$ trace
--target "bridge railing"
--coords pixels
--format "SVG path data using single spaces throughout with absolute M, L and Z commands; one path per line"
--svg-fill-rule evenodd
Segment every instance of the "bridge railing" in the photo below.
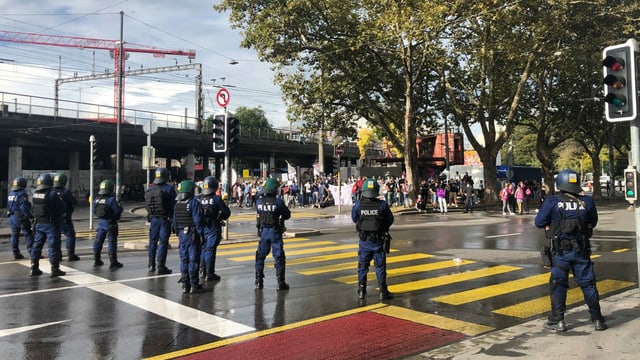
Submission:
M 90 121 L 110 123 L 116 123 L 117 113 L 113 106 L 79 102 L 59 99 L 56 104 L 55 98 L 51 98 L 6 92 L 0 92 L 0 111 L 32 115 L 36 115 L 75 119 L 79 121 Z M 194 130 L 197 125 L 197 117 L 191 116 L 131 109 L 124 107 L 123 123 L 134 125 L 143 125 L 152 119 L 159 128 Z

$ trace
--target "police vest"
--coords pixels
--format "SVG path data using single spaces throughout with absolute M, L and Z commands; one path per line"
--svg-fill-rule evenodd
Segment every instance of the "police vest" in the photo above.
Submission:
M 17 192 L 15 193 L 13 192 L 8 195 L 8 198 L 7 209 L 11 211 L 16 212 L 21 210 L 20 207 L 21 200 L 24 199 L 25 193 L 23 192 Z
M 584 211 L 586 206 L 584 202 L 578 199 L 572 199 L 564 195 L 559 195 L 557 206 L 561 217 L 560 221 L 551 225 L 551 233 L 555 236 L 566 235 L 562 237 L 576 238 L 580 235 L 584 235 L 583 230 L 585 224 L 583 224 L 581 216 L 581 211 Z M 575 217 L 569 218 L 567 216 L 567 211 L 575 211 Z
M 272 226 L 277 225 L 277 222 L 275 218 L 276 205 L 275 204 L 275 197 L 271 196 L 263 196 L 260 204 L 257 204 L 257 210 L 259 215 L 258 220 L 260 226 L 265 226 L 263 225 Z
M 372 200 L 368 199 L 364 199 L 360 201 L 358 217 L 358 221 L 356 227 L 358 231 L 373 232 L 380 232 L 382 228 L 381 210 L 381 206 L 379 201 Z
M 102 196 L 103 195 L 98 195 L 97 197 L 96 195 L 95 206 L 95 212 L 96 216 L 100 219 L 107 219 L 105 220 L 113 219 L 113 209 L 110 208 L 107 204 L 108 197 Z
M 214 195 L 208 195 L 199 197 L 199 201 L 201 205 L 201 213 L 203 217 L 209 220 L 217 220 L 221 209 L 214 205 Z
M 34 217 L 42 219 L 43 218 L 47 218 L 51 217 L 51 212 L 46 202 L 48 192 L 34 192 L 33 197 L 33 213 Z
M 156 185 L 145 193 L 145 199 L 147 211 L 150 216 L 168 216 L 170 207 L 169 202 L 168 196 L 163 189 L 163 185 Z
M 192 226 L 193 224 L 192 215 L 191 217 L 190 200 L 192 199 L 187 199 L 189 200 L 178 201 L 175 206 L 175 217 L 176 227 L 181 228 Z

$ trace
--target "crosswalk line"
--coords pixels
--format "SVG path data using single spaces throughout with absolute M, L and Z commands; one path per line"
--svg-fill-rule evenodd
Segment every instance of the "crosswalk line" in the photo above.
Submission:
M 425 279 L 402 283 L 389 286 L 389 292 L 402 293 L 412 291 L 421 290 L 471 280 L 523 269 L 522 268 L 513 266 L 503 265 L 499 265 L 491 267 L 454 274 L 450 275 L 446 275 L 434 278 Z
M 536 286 L 546 284 L 549 282 L 549 274 L 547 273 L 537 275 L 497 284 L 469 290 L 432 298 L 431 300 L 452 305 L 460 305 L 510 293 Z
M 494 330 L 494 328 L 483 325 L 458 320 L 434 314 L 426 313 L 406 308 L 395 306 L 389 306 L 374 310 L 373 312 L 413 322 L 446 330 L 462 333 L 469 336 L 474 336 Z
M 314 246 L 318 246 L 333 245 L 337 243 L 334 241 L 311 241 L 313 242 L 308 242 L 292 244 L 285 245 L 285 249 L 293 249 L 310 247 Z M 236 255 L 251 252 L 255 253 L 257 245 L 254 245 L 254 247 L 250 249 L 223 250 L 217 252 L 217 256 L 225 256 Z
M 417 273 L 438 270 L 447 268 L 460 266 L 460 265 L 451 260 L 445 260 L 432 263 L 397 268 L 387 269 L 387 278 L 396 276 L 400 276 Z M 348 284 L 354 284 L 358 283 L 358 274 L 344 276 L 332 279 L 332 280 Z M 368 282 L 376 279 L 376 275 L 374 269 L 371 267 L 367 277 Z M 469 265 L 474 263 L 474 261 L 466 260 L 464 265 Z
M 519 303 L 494 310 L 493 313 L 524 319 L 551 311 L 549 296 L 546 296 L 535 299 Z M 621 290 L 635 285 L 635 283 L 610 279 L 606 279 L 597 282 L 597 286 L 600 296 L 611 292 Z M 566 304 L 569 305 L 573 305 L 584 301 L 583 295 L 580 288 L 572 288 L 568 290 Z
M 357 253 L 351 253 L 355 255 L 353 257 L 356 261 L 353 262 L 336 264 L 318 267 L 301 270 L 296 270 L 296 272 L 305 275 L 314 275 L 324 273 L 328 273 L 338 271 L 349 270 L 353 270 L 357 269 L 357 258 Z M 414 254 L 401 255 L 397 256 L 387 256 L 387 264 L 409 261 L 429 258 L 434 256 L 427 254 L 414 253 Z M 327 261 L 333 260 L 327 255 Z
M 358 248 L 357 244 L 352 245 L 348 245 L 328 246 L 323 247 L 300 250 L 288 251 L 289 247 L 285 246 L 285 251 L 287 258 L 287 264 L 291 263 L 290 262 L 289 257 L 292 256 L 312 254 L 325 252 L 329 252 L 346 250 L 350 250 Z M 229 260 L 239 262 L 243 262 L 255 260 L 255 248 L 252 255 L 244 256 L 229 258 Z

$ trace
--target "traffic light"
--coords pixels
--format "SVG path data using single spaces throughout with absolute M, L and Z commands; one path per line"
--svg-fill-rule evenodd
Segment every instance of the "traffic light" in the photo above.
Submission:
M 222 114 L 223 115 L 215 115 L 213 121 L 213 131 L 212 129 L 213 137 L 213 152 L 225 152 L 227 148 L 226 133 L 226 115 Z
M 638 50 L 638 45 L 635 39 L 630 39 L 623 44 L 608 47 L 604 49 L 603 54 L 604 77 L 603 82 L 605 85 L 605 112 L 606 118 L 609 122 L 626 121 L 636 120 L 637 112 L 636 73 L 636 53 Z
M 625 200 L 631 202 L 635 202 L 637 199 L 637 170 L 634 168 L 628 168 L 624 170 L 624 174 Z
M 339 156 L 334 156 L 333 159 L 333 173 L 336 174 L 340 171 L 340 161 Z
M 227 140 L 228 144 L 227 145 L 229 149 L 233 148 L 239 141 L 239 121 L 238 119 L 233 117 L 229 117 L 228 119 L 227 117 Z

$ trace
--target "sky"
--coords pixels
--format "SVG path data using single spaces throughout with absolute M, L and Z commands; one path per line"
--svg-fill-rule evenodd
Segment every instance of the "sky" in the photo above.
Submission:
M 202 72 L 205 116 L 223 111 L 216 101 L 216 94 L 223 85 L 230 93 L 227 109 L 233 112 L 237 107 L 261 108 L 273 127 L 289 127 L 279 88 L 272 83 L 273 74 L 268 63 L 260 62 L 254 50 L 241 48 L 241 31 L 231 29 L 227 13 L 218 13 L 212 6 L 220 1 L 194 0 L 84 0 L 80 1 L 64 0 L 0 0 L 0 39 L 2 31 L 113 40 L 120 40 L 121 18 L 120 11 L 124 13 L 122 24 L 124 43 L 132 47 L 149 49 L 180 50 L 195 50 L 195 59 L 190 60 L 187 56 L 165 55 L 163 59 L 151 53 L 129 53 L 125 66 L 127 70 L 146 69 L 194 63 L 202 64 Z M 53 98 L 55 79 L 113 72 L 115 63 L 108 50 L 80 49 L 56 46 L 29 44 L 0 41 L 0 90 L 4 103 L 25 102 L 21 94 Z M 196 70 L 187 70 L 125 77 L 124 107 L 173 114 L 194 116 L 196 109 Z M 110 106 L 114 105 L 114 79 L 62 83 L 59 88 L 59 99 Z

